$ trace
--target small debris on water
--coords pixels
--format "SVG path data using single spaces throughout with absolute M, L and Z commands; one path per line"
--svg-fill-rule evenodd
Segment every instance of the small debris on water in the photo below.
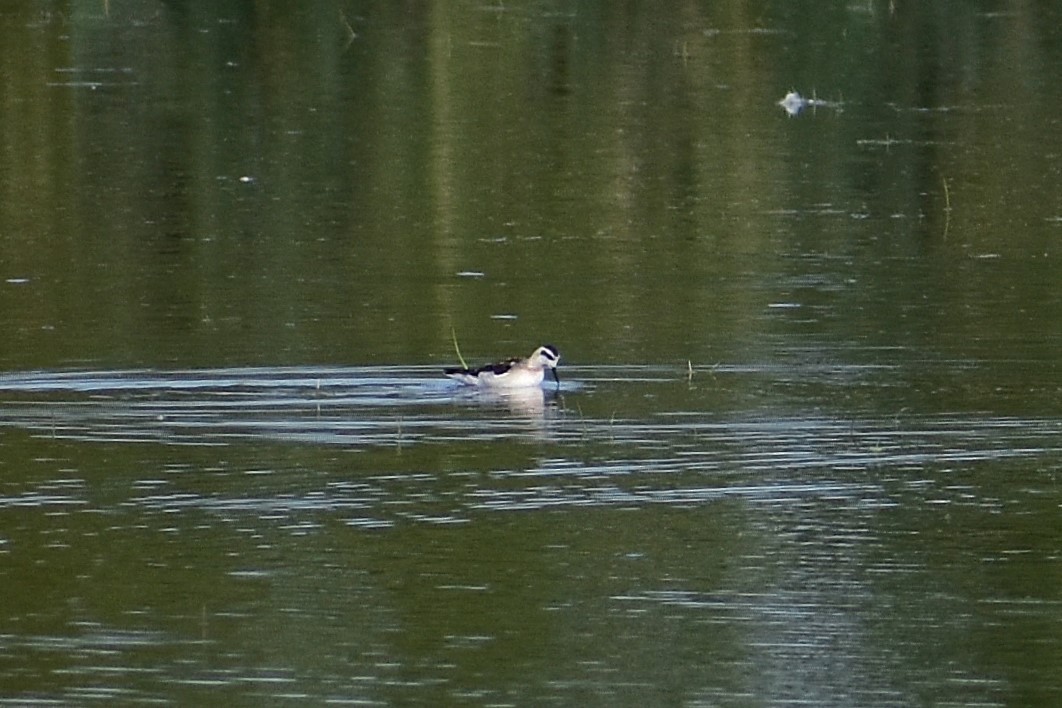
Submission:
M 841 102 L 835 102 L 818 99 L 814 96 L 807 98 L 795 91 L 789 91 L 777 104 L 783 107 L 789 116 L 797 116 L 806 108 L 816 108 L 820 107 L 827 108 L 831 108 L 840 111 L 842 107 Z

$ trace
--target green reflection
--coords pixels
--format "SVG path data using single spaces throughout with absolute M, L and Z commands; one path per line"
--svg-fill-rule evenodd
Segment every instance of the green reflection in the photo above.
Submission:
M 30 435 L 17 405 L 54 401 L 4 393 L 0 451 L 0 575 L 11 592 L 0 620 L 0 677 L 15 699 L 85 702 L 83 690 L 131 688 L 136 699 L 278 698 L 288 687 L 317 699 L 605 702 L 725 702 L 921 703 L 981 698 L 1000 703 L 1051 702 L 1058 662 L 1057 445 L 1062 309 L 1059 281 L 1059 9 L 1048 2 L 995 9 L 976 3 L 612 2 L 56 2 L 33 0 L 0 13 L 0 370 L 451 364 L 453 331 L 470 361 L 485 361 L 555 341 L 576 385 L 538 439 L 463 438 L 423 445 L 289 444 L 247 436 L 215 446 L 116 443 L 111 420 L 91 443 L 50 439 L 41 413 Z M 484 510 L 468 501 L 498 488 L 572 501 L 565 509 Z M 775 483 L 872 492 L 769 499 L 713 491 Z M 829 102 L 790 118 L 776 103 L 791 89 Z M 447 402 L 454 418 L 513 425 L 512 416 Z M 318 504 L 329 495 L 369 495 L 373 514 Z M 550 469 L 553 480 L 510 478 L 507 473 Z M 617 488 L 628 503 L 598 504 Z M 714 492 L 669 498 L 671 488 Z

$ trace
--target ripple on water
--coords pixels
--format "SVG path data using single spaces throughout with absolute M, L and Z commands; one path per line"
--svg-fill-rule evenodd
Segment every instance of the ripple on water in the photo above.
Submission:
M 123 505 L 158 515 L 194 510 L 225 519 L 251 515 L 279 522 L 292 533 L 312 533 L 323 518 L 339 518 L 353 528 L 382 529 L 403 520 L 442 525 L 464 524 L 476 513 L 593 507 L 694 506 L 730 500 L 761 506 L 796 506 L 829 502 L 851 508 L 885 508 L 918 496 L 927 505 L 999 504 L 975 487 L 957 480 L 923 484 L 926 469 L 1013 459 L 1057 458 L 1062 424 L 1056 419 L 978 416 L 832 417 L 821 414 L 767 412 L 762 416 L 667 410 L 636 417 L 586 415 L 541 389 L 519 397 L 484 396 L 439 379 L 434 368 L 296 368 L 185 371 L 41 372 L 0 376 L 0 426 L 23 428 L 40 437 L 92 442 L 211 447 L 265 440 L 273 443 L 397 451 L 427 445 L 446 446 L 472 444 L 468 467 L 429 473 L 400 464 L 395 473 L 366 475 L 354 480 L 325 479 L 323 488 L 294 490 L 272 467 L 212 468 L 174 461 L 163 476 L 153 473 L 135 482 Z M 45 507 L 60 512 L 86 507 L 84 481 L 71 477 L 0 495 L 0 507 Z M 208 473 L 237 472 L 257 481 L 237 494 L 168 488 L 172 475 Z M 638 379 L 658 383 L 674 380 L 674 370 L 595 368 L 591 385 L 637 386 Z M 514 464 L 501 465 L 491 453 L 495 442 L 534 444 L 517 450 Z M 571 394 L 582 390 L 577 369 Z
M 0 406 L 0 426 L 17 426 L 43 436 L 74 441 L 216 446 L 257 438 L 281 442 L 393 447 L 427 440 L 443 441 L 472 436 L 490 440 L 540 432 L 540 422 L 547 416 L 556 392 L 538 389 L 492 394 L 470 390 L 438 377 L 435 367 L 385 368 L 351 368 L 230 369 L 177 372 L 130 371 L 120 372 L 42 372 L 0 376 L 0 390 L 7 398 Z M 454 415 L 455 407 L 499 414 L 493 426 L 478 426 L 478 419 Z

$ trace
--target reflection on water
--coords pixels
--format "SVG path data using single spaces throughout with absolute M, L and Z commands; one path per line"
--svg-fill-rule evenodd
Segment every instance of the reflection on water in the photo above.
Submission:
M 209 370 L 162 373 L 141 371 L 62 373 L 42 373 L 0 376 L 0 392 L 35 394 L 32 400 L 6 404 L 0 424 L 18 425 L 44 432 L 53 438 L 85 441 L 217 445 L 243 438 L 364 446 L 413 444 L 421 440 L 444 440 L 451 436 L 490 438 L 540 430 L 549 406 L 555 406 L 558 390 L 531 388 L 508 391 L 479 390 L 441 379 L 437 369 L 288 368 Z M 473 417 L 463 421 L 455 412 L 459 408 L 479 409 L 483 414 L 507 412 L 485 427 Z
M 1062 632 L 1059 224 L 1058 3 L 1019 3 L 1001 12 L 970 2 L 689 3 L 666 13 L 650 2 L 398 3 L 271 3 L 134 0 L 64 4 L 27 0 L 0 9 L 0 580 L 0 704 L 855 705 L 1059 705 Z M 457 331 L 464 352 L 486 361 L 553 340 L 565 351 L 564 387 L 495 395 L 458 387 L 418 361 L 444 365 Z
M 1055 546 L 1035 541 L 1038 525 L 1057 514 L 1059 495 L 1047 476 L 1062 461 L 1062 421 L 972 414 L 829 415 L 817 407 L 708 412 L 678 407 L 674 397 L 724 394 L 746 376 L 785 382 L 792 372 L 744 366 L 713 368 L 711 386 L 679 367 L 568 367 L 563 390 L 538 389 L 516 396 L 483 395 L 440 378 L 435 369 L 366 367 L 26 373 L 0 376 L 0 419 L 9 474 L 0 488 L 0 573 L 26 590 L 9 597 L 0 644 L 0 675 L 22 701 L 152 700 L 164 696 L 194 703 L 222 693 L 265 700 L 418 701 L 427 697 L 559 700 L 590 694 L 605 702 L 663 699 L 668 693 L 656 678 L 673 657 L 684 657 L 680 681 L 694 701 L 729 702 L 753 694 L 826 703 L 843 694 L 855 703 L 910 704 L 926 694 L 940 667 L 919 654 L 928 639 L 950 658 L 949 697 L 1007 702 L 1008 677 L 978 667 L 1008 665 L 997 657 L 968 658 L 968 642 L 992 652 L 1023 646 L 990 629 L 1001 621 L 1041 624 L 1029 632 L 1056 651 L 1060 611 L 1052 591 L 1029 594 L 1028 575 L 1058 564 Z M 856 388 L 877 369 L 830 365 L 796 377 Z M 485 668 L 516 660 L 521 669 L 476 679 Z
M 997 505 L 999 501 L 981 498 L 962 485 L 943 487 L 922 478 L 894 486 L 877 471 L 1054 458 L 1061 451 L 1058 419 L 943 415 L 831 418 L 805 411 L 789 417 L 728 416 L 670 410 L 642 419 L 585 415 L 579 403 L 587 387 L 674 384 L 682 380 L 653 368 L 612 369 L 606 379 L 576 379 L 564 393 L 542 388 L 498 393 L 455 385 L 419 369 L 287 368 L 166 372 L 84 372 L 15 374 L 0 378 L 0 427 L 20 428 L 44 440 L 89 443 L 201 446 L 244 446 L 258 442 L 326 446 L 411 453 L 418 447 L 473 446 L 497 442 L 545 445 L 556 454 L 537 454 L 514 468 L 488 466 L 480 475 L 460 472 L 370 475 L 356 480 L 331 480 L 311 494 L 273 498 L 198 496 L 191 494 L 139 494 L 127 501 L 165 512 L 196 506 L 216 512 L 281 513 L 295 517 L 305 512 L 349 513 L 353 509 L 373 509 L 381 518 L 352 520 L 354 524 L 378 525 L 401 488 L 413 483 L 423 488 L 449 484 L 445 477 L 468 475 L 468 484 L 446 493 L 446 518 L 454 519 L 480 511 L 542 510 L 592 506 L 697 505 L 736 499 L 746 504 L 792 504 L 804 499 L 830 499 L 858 509 L 895 506 L 899 492 L 927 494 L 926 503 Z M 2 505 L 65 506 L 82 503 L 68 479 L 5 498 Z M 146 492 L 167 483 L 139 480 L 133 483 Z M 266 468 L 245 471 L 249 475 L 270 475 L 279 471 Z M 386 522 L 411 517 L 401 510 Z

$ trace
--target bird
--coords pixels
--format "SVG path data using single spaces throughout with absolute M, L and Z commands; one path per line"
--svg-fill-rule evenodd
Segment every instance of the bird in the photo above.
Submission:
M 555 346 L 547 344 L 539 347 L 527 358 L 513 358 L 476 368 L 448 367 L 444 369 L 445 375 L 468 385 L 496 389 L 507 389 L 535 387 L 542 383 L 547 369 L 551 370 L 558 387 L 560 383 L 556 368 L 561 356 Z

